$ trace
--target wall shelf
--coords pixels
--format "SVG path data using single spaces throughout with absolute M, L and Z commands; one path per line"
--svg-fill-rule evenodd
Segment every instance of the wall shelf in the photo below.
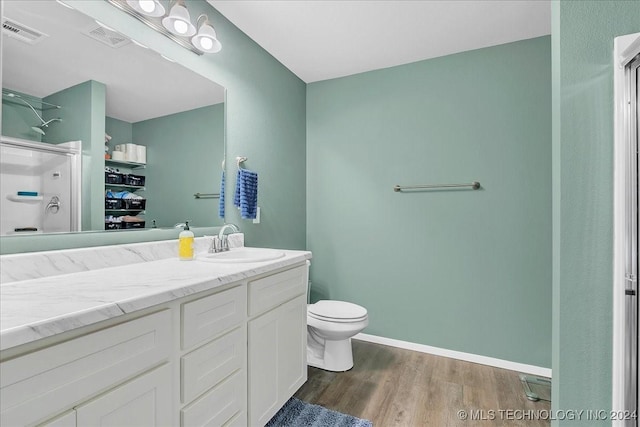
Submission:
M 142 209 L 105 209 L 105 212 L 118 213 L 130 213 L 135 212 L 139 214 L 142 214 L 146 211 Z
M 146 188 L 143 186 L 135 186 L 123 184 L 113 184 L 105 183 L 105 188 L 125 189 L 130 190 L 140 190 L 144 191 Z
M 145 169 L 147 164 L 134 162 L 109 159 L 105 159 L 105 164 L 108 165 L 113 165 L 131 168 L 132 169 Z

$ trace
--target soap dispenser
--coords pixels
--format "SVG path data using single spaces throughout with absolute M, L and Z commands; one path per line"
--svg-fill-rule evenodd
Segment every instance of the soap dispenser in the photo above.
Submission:
M 178 251 L 180 260 L 194 260 L 194 246 L 193 248 L 194 240 L 194 235 L 189 228 L 188 221 L 186 221 L 183 230 L 179 235 L 179 246 Z

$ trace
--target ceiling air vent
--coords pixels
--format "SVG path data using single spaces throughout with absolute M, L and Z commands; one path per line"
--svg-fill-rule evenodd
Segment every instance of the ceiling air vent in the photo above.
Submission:
M 2 21 L 2 31 L 9 37 L 22 41 L 29 44 L 36 44 L 48 36 L 48 35 L 10 19 L 4 18 Z
M 97 26 L 92 26 L 85 30 L 84 34 L 113 48 L 118 48 L 130 43 L 129 39 L 116 32 L 108 30 L 100 25 L 95 25 Z

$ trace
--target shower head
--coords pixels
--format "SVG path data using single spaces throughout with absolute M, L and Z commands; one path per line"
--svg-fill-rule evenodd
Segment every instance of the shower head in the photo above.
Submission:
M 62 119 L 58 118 L 54 118 L 44 122 L 38 126 L 32 126 L 31 129 L 36 132 L 42 135 L 45 135 L 43 128 L 48 127 L 48 126 L 51 122 L 58 121 L 62 122 Z
M 45 121 L 41 115 L 37 111 L 33 106 L 33 105 L 19 95 L 12 93 L 2 93 L 10 98 L 14 98 L 22 102 L 28 106 L 38 118 L 41 122 L 41 124 L 37 126 L 32 126 L 31 129 L 36 132 L 42 135 L 45 135 L 43 128 L 47 127 L 51 122 L 58 121 L 63 121 L 59 118 L 56 118 Z

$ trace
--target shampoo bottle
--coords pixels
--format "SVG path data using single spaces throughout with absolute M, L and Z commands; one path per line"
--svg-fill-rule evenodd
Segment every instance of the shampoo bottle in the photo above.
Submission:
M 179 235 L 179 246 L 178 251 L 180 260 L 194 260 L 194 250 L 193 246 L 194 242 L 194 234 L 189 230 L 188 221 L 186 221 L 183 231 Z

